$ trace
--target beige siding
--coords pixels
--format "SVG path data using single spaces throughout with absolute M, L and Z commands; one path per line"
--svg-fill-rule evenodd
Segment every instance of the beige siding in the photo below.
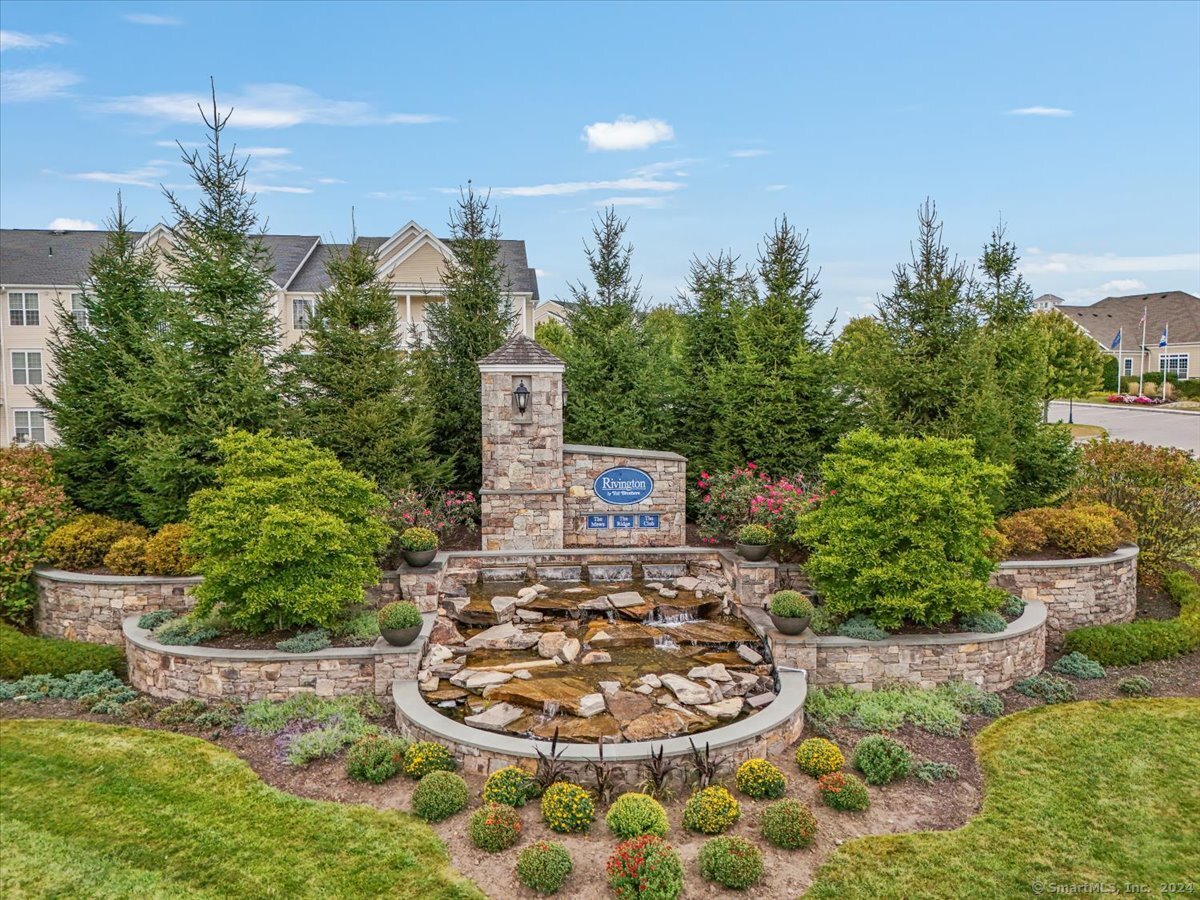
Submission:
M 442 273 L 445 260 L 439 250 L 431 244 L 426 244 L 417 249 L 388 274 L 389 282 L 399 285 L 425 285 L 431 288 L 440 286 L 442 282 Z

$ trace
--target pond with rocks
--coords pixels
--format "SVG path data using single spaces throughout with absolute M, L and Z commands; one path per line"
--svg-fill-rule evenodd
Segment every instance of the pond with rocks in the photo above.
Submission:
M 525 737 L 587 743 L 655 740 L 701 732 L 754 714 L 775 699 L 778 684 L 768 651 L 751 627 L 739 617 L 730 585 L 720 570 L 702 564 L 538 566 L 534 580 L 522 569 L 493 569 L 447 576 L 442 585 L 439 616 L 418 676 L 423 699 L 444 715 L 473 727 Z

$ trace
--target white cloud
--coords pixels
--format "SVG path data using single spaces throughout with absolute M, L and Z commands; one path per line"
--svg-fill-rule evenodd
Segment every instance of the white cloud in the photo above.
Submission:
M 733 151 L 730 155 L 735 158 L 754 158 L 769 155 L 770 151 L 765 149 L 741 149 Z
M 162 27 L 179 26 L 183 24 L 182 20 L 176 17 L 164 15 L 145 13 L 125 13 L 122 18 L 128 22 L 141 25 Z
M 285 128 L 303 124 L 314 125 L 357 126 L 396 124 L 427 124 L 447 120 L 443 115 L 400 113 L 382 113 L 371 104 L 360 101 L 344 101 L 327 99 L 302 86 L 281 83 L 247 85 L 239 95 L 217 97 L 221 109 L 234 108 L 232 123 L 239 128 Z M 168 122 L 198 123 L 199 119 L 197 106 L 208 109 L 212 98 L 201 94 L 163 93 L 120 97 L 101 102 L 98 107 L 103 112 L 131 115 Z
M 51 33 L 43 34 L 35 34 L 4 30 L 0 30 L 0 52 L 15 49 L 40 49 L 54 45 L 60 45 L 68 43 L 67 38 L 61 35 Z
M 88 181 L 101 183 L 150 187 L 154 187 L 156 179 L 166 174 L 166 168 L 153 164 L 122 172 L 115 172 L 97 171 L 74 173 L 69 173 L 64 176 L 72 180 Z
M 646 164 L 630 170 L 630 174 L 645 178 L 655 178 L 661 175 L 669 174 L 675 177 L 684 177 L 688 175 L 687 168 L 704 160 L 693 158 L 683 158 Z
M 402 200 L 415 200 L 419 197 L 418 193 L 407 189 L 396 189 L 394 190 L 373 191 L 367 193 L 368 198 L 387 200 L 397 199 Z
M 166 148 L 178 149 L 181 144 L 184 149 L 193 149 L 203 146 L 202 142 L 186 141 L 164 140 L 155 141 L 155 146 Z
M 59 217 L 52 220 L 47 227 L 49 230 L 80 231 L 99 230 L 99 225 L 88 220 L 68 217 Z
M 600 201 L 596 201 L 594 205 L 598 207 L 606 207 L 610 206 L 623 207 L 662 208 L 665 199 L 660 196 L 614 196 Z
M 255 193 L 274 193 L 297 194 L 308 194 L 313 193 L 312 189 L 308 187 L 261 184 L 247 182 L 244 187 L 248 192 Z
M 1151 256 L 1124 256 L 1112 254 L 1045 253 L 1031 249 L 1018 268 L 1026 275 L 1049 274 L 1068 274 L 1094 272 L 1109 273 L 1192 271 L 1200 267 L 1200 253 L 1182 253 Z
M 1009 115 L 1051 117 L 1070 117 L 1074 114 L 1072 110 L 1062 108 L 1039 106 L 1024 107 L 1007 111 Z
M 344 184 L 347 182 L 343 179 L 328 177 L 316 179 L 317 183 L 327 185 Z
M 290 148 L 261 146 L 255 147 L 239 148 L 239 151 L 244 154 L 259 158 L 289 156 L 291 152 Z
M 1111 280 L 1098 286 L 1081 288 L 1065 291 L 1061 295 L 1068 303 L 1077 304 L 1089 304 L 1108 296 L 1120 296 L 1148 292 L 1148 285 L 1141 280 L 1132 278 Z
M 770 184 L 772 185 L 767 185 L 765 189 L 770 192 L 778 192 L 786 190 L 790 185 L 784 184 Z
M 526 186 L 492 188 L 491 192 L 494 197 L 532 197 L 569 195 L 593 191 L 641 191 L 670 192 L 684 187 L 683 182 L 659 180 L 652 178 L 629 177 L 619 179 L 591 181 L 563 182 Z M 438 190 L 443 193 L 458 193 L 458 188 L 443 188 Z
M 553 274 L 547 270 L 539 269 L 535 269 L 535 273 L 537 277 L 542 278 L 549 277 Z
M 46 66 L 29 69 L 15 70 L 5 70 L 0 73 L 0 102 L 30 102 L 64 96 L 69 88 L 77 84 L 82 80 L 80 76 L 68 70 L 53 66 Z
M 672 140 L 674 136 L 673 128 L 661 119 L 649 119 L 637 120 L 629 116 L 621 116 L 614 122 L 598 122 L 585 126 L 581 139 L 587 142 L 589 151 L 619 151 L 644 149 L 660 142 Z

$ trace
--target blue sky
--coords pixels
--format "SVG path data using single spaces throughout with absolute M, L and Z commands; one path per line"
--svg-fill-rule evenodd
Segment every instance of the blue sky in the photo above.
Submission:
M 185 181 L 173 142 L 204 139 L 193 105 L 215 76 L 221 103 L 236 107 L 230 134 L 254 155 L 250 177 L 272 230 L 346 239 L 353 207 L 361 234 L 389 234 L 411 219 L 443 233 L 453 190 L 469 178 L 492 191 L 506 237 L 525 239 L 545 297 L 559 295 L 585 271 L 581 242 L 598 207 L 613 201 L 632 219 L 629 231 L 646 294 L 657 302 L 672 301 L 692 255 L 730 249 L 751 261 L 762 235 L 782 212 L 809 233 L 813 264 L 822 267 L 823 312 L 845 317 L 867 311 L 909 249 L 918 204 L 928 195 L 938 201 L 951 247 L 972 260 L 1002 214 L 1033 288 L 1079 302 L 1143 290 L 1200 288 L 1200 3 L 810 4 L 616 4 L 26 3 L 6 0 L 1 10 L 3 102 L 0 112 L 0 222 L 5 227 L 46 227 L 57 220 L 102 224 L 120 189 L 138 223 L 148 227 L 167 212 L 160 187 Z

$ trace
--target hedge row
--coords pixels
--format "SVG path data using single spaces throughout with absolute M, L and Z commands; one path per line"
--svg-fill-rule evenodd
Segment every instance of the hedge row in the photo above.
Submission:
M 1086 627 L 1069 632 L 1065 637 L 1064 646 L 1067 651 L 1078 651 L 1106 666 L 1125 666 L 1153 660 L 1167 659 L 1200 649 L 1200 581 L 1182 570 L 1166 575 L 1165 585 L 1169 595 L 1180 604 L 1180 613 L 1176 618 L 1168 620 L 1142 620 L 1121 624 Z
M 125 673 L 125 660 L 123 648 L 116 646 L 79 642 L 27 635 L 7 625 L 0 625 L 0 680 L 15 680 L 32 674 L 47 674 L 59 676 L 86 670 L 97 671 L 109 670 L 119 675 Z

